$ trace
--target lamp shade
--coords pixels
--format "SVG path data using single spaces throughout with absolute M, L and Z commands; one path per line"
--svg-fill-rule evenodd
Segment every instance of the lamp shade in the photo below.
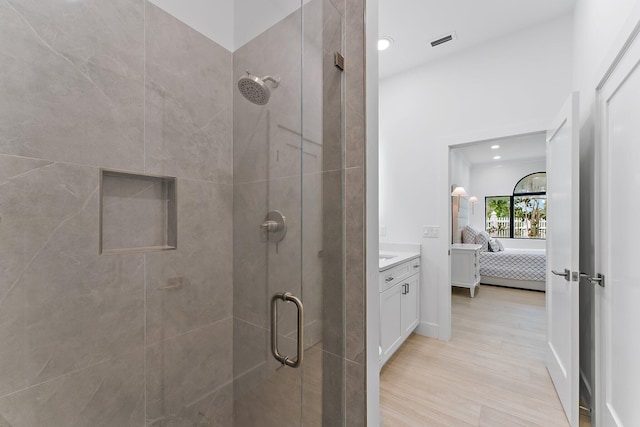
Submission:
M 457 187 L 455 187 L 455 188 L 451 194 L 453 196 L 459 196 L 466 197 L 467 195 L 467 193 L 463 187 L 459 186 Z
M 471 196 L 468 201 L 473 204 L 473 203 L 477 203 L 478 202 L 478 198 L 475 196 Z

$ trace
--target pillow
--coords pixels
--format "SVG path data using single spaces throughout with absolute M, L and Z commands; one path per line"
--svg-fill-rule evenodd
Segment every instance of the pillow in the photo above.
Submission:
M 497 239 L 494 239 L 497 244 L 499 248 L 499 251 L 503 251 L 505 250 L 503 245 L 502 242 Z
M 486 231 L 482 231 L 476 236 L 475 240 L 475 244 L 479 244 L 482 245 L 481 250 L 482 251 L 488 251 L 489 249 L 488 247 L 490 239 L 491 239 L 489 235 Z
M 479 231 L 473 227 L 469 226 L 465 226 L 462 230 L 462 243 L 468 243 L 472 244 L 475 243 L 476 238 L 479 233 Z
M 501 251 L 500 247 L 500 243 L 495 239 L 490 239 L 488 243 L 488 248 L 489 252 L 497 252 Z

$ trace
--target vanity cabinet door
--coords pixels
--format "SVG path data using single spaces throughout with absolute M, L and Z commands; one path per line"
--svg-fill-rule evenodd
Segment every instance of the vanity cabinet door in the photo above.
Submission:
M 403 336 L 405 338 L 409 336 L 417 326 L 419 322 L 419 274 L 415 274 L 404 281 L 401 286 L 402 288 L 402 311 L 401 316 Z
M 380 294 L 380 344 L 382 349 L 381 360 L 381 364 L 384 364 L 386 361 L 401 344 L 403 336 L 403 329 L 401 321 L 402 303 L 402 292 L 403 288 L 402 284 L 398 284 L 393 287 L 385 291 Z

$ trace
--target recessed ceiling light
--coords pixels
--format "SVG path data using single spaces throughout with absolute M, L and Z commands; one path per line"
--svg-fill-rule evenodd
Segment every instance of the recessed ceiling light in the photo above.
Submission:
M 498 160 L 501 159 L 501 156 L 494 156 L 493 158 L 494 160 Z
M 378 43 L 377 47 L 380 52 L 389 48 L 393 42 L 393 39 L 389 37 L 381 37 L 378 41 Z
M 491 149 L 496 149 L 500 148 L 500 145 L 493 145 L 492 144 Z

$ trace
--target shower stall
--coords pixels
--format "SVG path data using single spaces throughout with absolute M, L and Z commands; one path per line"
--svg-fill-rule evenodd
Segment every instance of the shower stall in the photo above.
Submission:
M 175 0 L 0 0 L 0 427 L 139 426 L 365 426 L 364 193 L 364 0 L 221 0 L 213 2 L 186 2 Z

